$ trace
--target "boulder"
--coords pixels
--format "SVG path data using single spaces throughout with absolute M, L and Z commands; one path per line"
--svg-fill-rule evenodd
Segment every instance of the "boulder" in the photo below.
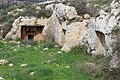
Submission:
M 14 64 L 10 63 L 9 65 L 10 67 L 14 66 Z
M 65 4 L 60 3 L 55 5 L 55 10 L 57 14 L 61 17 L 63 17 L 70 20 L 71 19 L 75 18 L 77 15 L 76 9 L 74 7 L 63 5 Z
M 72 47 L 76 46 L 77 45 L 82 42 L 84 36 L 86 25 L 88 24 L 88 20 L 84 21 L 83 22 L 83 18 L 80 16 L 78 16 L 76 11 L 74 7 L 63 5 L 65 4 L 60 3 L 58 4 L 56 4 L 51 17 L 51 31 L 53 35 L 54 40 L 58 45 L 63 46 L 61 50 L 66 51 L 70 51 Z M 76 36 L 73 36 L 74 35 Z M 71 43 L 72 42 L 74 43 Z
M 71 24 L 67 26 L 66 31 L 65 39 L 65 43 L 62 48 L 61 50 L 66 51 L 66 52 L 70 50 L 72 50 L 70 49 L 80 44 L 82 44 L 82 41 L 85 36 L 86 32 L 86 30 L 85 23 L 83 22 L 73 22 L 75 23 L 71 23 Z
M 53 11 L 54 7 L 54 4 L 50 4 L 46 6 L 45 9 L 48 10 Z

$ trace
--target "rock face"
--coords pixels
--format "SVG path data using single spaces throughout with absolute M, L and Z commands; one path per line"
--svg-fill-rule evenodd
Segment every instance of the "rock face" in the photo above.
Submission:
M 5 38 L 10 38 L 14 39 L 18 38 L 22 38 L 22 35 L 23 33 L 27 35 L 29 34 L 30 35 L 35 35 L 34 38 L 34 40 L 39 41 L 40 40 L 44 40 L 44 31 L 46 26 L 47 28 L 47 23 L 48 19 L 44 18 L 46 19 L 40 18 L 42 19 L 38 19 L 34 17 L 20 17 L 18 18 L 14 21 L 13 26 L 11 30 L 6 36 Z M 37 29 L 35 30 L 35 28 L 32 29 L 29 31 L 30 28 L 26 28 L 22 33 L 22 27 L 36 27 L 36 26 L 40 27 L 44 30 L 41 31 L 40 29 L 41 33 L 41 34 L 34 33 L 33 34 L 31 30 L 34 30 L 37 31 Z M 41 27 L 44 26 L 44 28 Z M 23 32 L 27 31 L 26 32 L 26 33 Z M 28 33 L 29 32 L 31 33 Z
M 84 20 L 83 22 L 83 18 L 80 16 L 78 16 L 76 11 L 74 7 L 68 6 L 63 5 L 65 4 L 59 3 L 61 4 L 56 4 L 54 9 L 53 11 L 53 15 L 51 17 L 51 32 L 53 32 L 54 41 L 60 45 L 61 46 L 63 46 L 61 50 L 66 51 L 70 51 L 72 47 L 73 47 L 81 43 L 82 43 L 82 41 L 85 35 L 86 31 L 86 27 L 85 27 L 88 21 L 89 20 Z
M 88 52 L 94 54 L 102 53 L 106 53 L 105 55 L 110 58 L 110 63 L 111 69 L 113 66 L 113 68 L 118 66 L 119 62 L 118 59 L 118 55 L 119 51 L 117 52 L 115 52 L 117 51 L 113 52 L 114 47 L 116 47 L 116 42 L 119 41 L 118 38 L 118 34 L 120 34 L 119 32 L 116 36 L 116 34 L 113 34 L 120 29 L 120 1 L 118 2 L 117 2 L 114 0 L 111 4 L 111 12 L 109 13 L 104 12 L 104 10 L 101 10 L 100 12 L 100 16 L 95 18 L 91 18 L 91 20 L 88 26 L 87 27 L 87 33 L 85 37 L 84 41 L 88 48 Z
M 0 77 L 0 80 L 6 80 L 2 77 Z
M 85 14 L 84 17 L 84 21 L 83 18 L 80 16 L 78 16 L 76 11 L 74 7 L 63 5 L 65 4 L 60 3 L 58 4 L 53 4 L 46 6 L 46 10 L 50 10 L 54 12 L 53 13 L 52 16 L 48 19 L 45 18 L 45 19 L 42 18 L 38 19 L 34 17 L 20 17 L 15 20 L 13 24 L 13 26 L 11 30 L 6 36 L 5 38 L 14 38 L 12 39 L 20 38 L 24 38 L 22 39 L 27 38 L 23 36 L 27 36 L 30 37 L 28 36 L 32 34 L 27 32 L 29 31 L 25 31 L 29 29 L 25 29 L 22 27 L 38 26 L 42 26 L 40 25 L 44 26 L 41 36 L 42 37 L 38 37 L 39 35 L 34 36 L 35 40 L 37 41 L 45 39 L 45 40 L 49 42 L 53 42 L 53 41 L 57 43 L 58 45 L 63 46 L 61 50 L 66 51 L 72 50 L 71 49 L 71 48 L 81 43 L 82 43 L 84 36 L 85 38 L 86 31 L 86 27 L 90 18 L 90 16 L 89 14 Z M 32 30 L 34 30 L 33 28 Z
M 73 23 L 72 23 L 66 27 L 65 41 L 65 43 L 62 49 L 64 51 L 70 51 L 72 47 L 74 47 L 79 44 L 82 44 L 82 41 L 84 37 L 86 32 L 86 28 L 84 22 L 75 22 Z

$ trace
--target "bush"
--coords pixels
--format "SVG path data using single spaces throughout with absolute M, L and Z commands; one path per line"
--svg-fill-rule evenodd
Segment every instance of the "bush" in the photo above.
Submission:
M 106 76 L 107 79 L 105 80 L 120 80 L 120 68 L 113 68 L 113 70 L 112 68 L 110 72 L 109 70 L 107 77 Z
M 97 4 L 101 5 L 99 6 L 106 5 L 110 5 L 110 3 L 114 0 L 95 0 L 94 2 Z
M 87 49 L 88 48 L 84 45 L 80 45 L 76 46 L 73 48 L 72 49 L 70 52 L 75 54 L 86 53 Z
M 74 6 L 78 14 L 79 15 L 83 15 L 87 13 L 91 15 L 94 15 L 95 11 L 95 8 L 93 7 L 88 6 L 90 7 L 87 6 L 87 1 L 85 0 L 71 0 L 70 2 L 71 6 Z
M 22 41 L 21 44 L 28 45 L 37 45 L 37 42 L 33 40 L 24 40 L 26 41 Z
M 23 41 L 23 39 L 18 37 L 17 37 L 15 41 Z

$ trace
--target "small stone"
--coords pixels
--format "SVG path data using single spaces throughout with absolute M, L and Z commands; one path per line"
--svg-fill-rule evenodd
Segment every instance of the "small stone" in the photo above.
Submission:
M 12 67 L 13 65 L 14 64 L 10 63 L 9 66 Z
M 16 49 L 12 50 L 16 52 L 17 50 Z
M 6 80 L 2 77 L 0 77 L 0 80 Z
M 8 60 L 3 59 L 1 60 L 0 61 L 0 65 L 3 65 L 8 63 Z
M 62 54 L 62 52 L 60 51 L 58 51 L 57 54 Z
M 55 63 L 53 63 L 58 67 L 60 65 Z
M 60 46 L 56 45 L 55 44 L 55 48 L 58 48 Z
M 70 66 L 65 66 L 65 68 L 70 68 Z
M 32 76 L 36 73 L 34 72 L 32 72 L 28 75 Z
M 37 47 L 34 47 L 34 49 L 37 49 Z
M 31 45 L 27 45 L 27 47 L 31 47 Z
M 48 51 L 48 48 L 44 48 L 44 51 Z
M 92 17 L 88 14 L 85 14 L 84 17 L 84 19 L 90 19 Z
M 24 67 L 28 66 L 28 64 L 22 64 L 19 66 Z
M 36 10 L 41 10 L 41 8 L 42 7 L 38 6 L 37 5 Z

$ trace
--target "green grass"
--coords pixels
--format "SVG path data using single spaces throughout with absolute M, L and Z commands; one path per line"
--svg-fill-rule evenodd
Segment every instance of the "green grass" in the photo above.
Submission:
M 37 45 L 28 47 L 23 45 L 20 47 L 16 47 L 18 46 L 12 43 L 7 43 L 6 45 L 2 43 L 0 43 L 0 50 L 1 48 L 0 55 L 0 59 L 6 59 L 10 62 L 9 63 L 4 65 L 0 65 L 0 75 L 4 77 L 5 79 L 6 80 L 91 80 L 90 76 L 86 75 L 83 71 L 84 70 L 77 70 L 75 65 L 76 65 L 77 62 L 81 62 L 87 61 L 91 59 L 91 57 L 86 54 L 82 53 L 80 54 L 76 54 L 72 51 L 67 53 L 63 52 L 60 54 L 56 53 L 60 50 L 60 48 L 50 47 L 48 51 L 43 51 L 45 44 L 46 43 L 40 43 Z M 29 65 L 25 67 L 22 67 L 19 65 L 26 63 Z M 36 73 L 32 76 L 28 75 L 32 72 L 34 72 Z M 10 67 L 9 64 L 10 63 L 14 64 L 14 66 Z M 14 51 L 15 48 L 18 51 Z

